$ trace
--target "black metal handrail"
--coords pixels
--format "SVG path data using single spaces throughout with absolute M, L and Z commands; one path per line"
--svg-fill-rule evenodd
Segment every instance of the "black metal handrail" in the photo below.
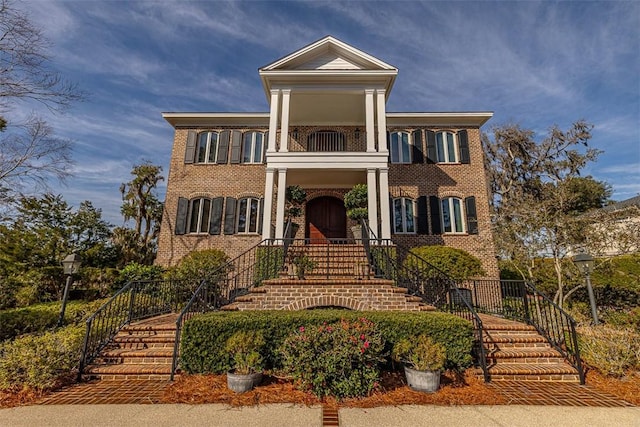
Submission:
M 581 384 L 584 384 L 585 376 L 579 349 L 575 321 L 571 316 L 548 297 L 526 281 L 510 280 L 467 280 L 460 285 L 468 291 L 480 311 L 505 317 L 524 322 L 536 328 L 539 333 L 546 338 L 549 342 L 578 372 Z
M 86 321 L 86 329 L 79 366 L 78 380 L 81 380 L 84 369 L 97 357 L 102 350 L 115 336 L 122 328 L 133 321 L 166 313 L 176 310 L 180 303 L 181 296 L 191 294 L 193 287 L 189 287 L 186 280 L 168 279 L 166 280 L 140 281 L 133 281 L 126 284 L 118 291 L 93 314 Z
M 482 369 L 485 382 L 490 382 L 484 345 L 484 334 L 483 323 L 473 305 L 473 301 L 465 296 L 457 281 L 446 273 L 409 250 L 400 245 L 396 244 L 389 239 L 378 239 L 363 219 L 363 239 L 369 240 L 364 244 L 368 249 L 368 254 L 371 266 L 377 277 L 392 280 L 399 286 L 407 289 L 410 294 L 420 297 L 423 302 L 434 306 L 441 310 L 450 312 L 473 323 L 475 339 L 477 345 L 476 354 L 478 363 Z
M 176 334 L 173 351 L 171 375 L 171 380 L 173 380 L 179 364 L 179 351 L 182 329 L 185 322 L 197 314 L 218 310 L 222 307 L 232 303 L 237 297 L 247 294 L 265 280 L 277 277 L 283 269 L 283 253 L 286 239 L 267 239 L 252 247 L 237 257 L 217 269 L 200 281 L 197 288 L 178 316 L 176 323 Z

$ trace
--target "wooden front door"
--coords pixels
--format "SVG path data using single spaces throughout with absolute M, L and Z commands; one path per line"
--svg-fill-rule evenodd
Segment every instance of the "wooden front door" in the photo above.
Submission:
M 334 197 L 326 196 L 313 199 L 306 204 L 306 224 L 305 237 L 310 239 L 311 243 L 318 242 L 324 242 L 328 239 L 346 239 L 346 223 L 347 225 L 346 211 L 343 201 Z

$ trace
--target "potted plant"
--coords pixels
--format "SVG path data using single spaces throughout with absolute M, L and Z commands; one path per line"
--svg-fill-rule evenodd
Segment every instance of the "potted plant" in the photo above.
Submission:
M 297 185 L 296 185 L 286 187 L 285 196 L 285 217 L 288 219 L 296 218 L 301 216 L 303 211 L 302 209 L 307 197 L 306 191 Z M 299 228 L 298 223 L 291 222 L 291 226 L 287 232 L 286 238 L 294 238 Z
M 368 218 L 368 190 L 366 184 L 356 184 L 350 191 L 345 194 L 344 199 L 344 204 L 347 211 L 347 217 L 353 220 L 357 221 L 357 225 L 351 227 L 354 238 L 357 241 L 361 240 L 362 233 L 361 220 Z
M 317 265 L 313 259 L 307 255 L 306 248 L 302 247 L 289 247 L 289 267 L 295 270 L 291 275 L 291 271 L 289 276 L 300 279 L 305 279 L 306 272 L 311 272 Z
M 227 380 L 228 388 L 235 392 L 240 393 L 248 391 L 259 385 L 262 380 L 263 359 L 260 353 L 260 351 L 266 342 L 260 332 L 250 331 L 238 331 L 231 336 L 227 341 L 225 345 L 225 349 L 230 355 L 232 359 L 233 369 L 227 372 Z
M 418 336 L 413 336 L 402 339 L 395 344 L 393 350 L 392 355 L 393 359 L 403 363 L 408 385 L 414 390 L 426 392 L 434 392 L 438 390 L 440 383 L 440 375 L 446 361 L 446 349 L 442 344 L 436 343 L 427 335 L 422 334 Z

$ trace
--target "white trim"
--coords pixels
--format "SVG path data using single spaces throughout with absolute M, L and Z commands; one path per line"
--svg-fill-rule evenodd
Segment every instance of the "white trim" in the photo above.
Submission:
M 275 239 L 283 239 L 284 227 L 284 220 L 285 222 L 284 214 L 285 206 L 286 188 L 287 184 L 286 182 L 287 168 L 280 168 L 278 171 L 278 187 L 277 194 L 276 225 L 276 230 Z
M 386 166 L 379 169 L 379 185 L 381 217 L 381 239 L 391 239 L 391 224 L 389 200 L 388 170 Z
M 453 196 L 448 196 L 446 197 L 441 197 L 439 200 L 440 217 L 442 230 L 442 234 L 451 235 L 467 235 L 466 224 L 466 213 L 465 208 L 464 199 L 459 197 Z M 453 202 L 454 199 L 460 201 L 460 219 L 462 231 L 454 231 L 455 225 L 457 224 L 454 213 Z M 451 231 L 445 231 L 444 212 L 442 204 L 446 200 L 449 208 L 449 218 L 451 226 Z
M 272 168 L 266 168 L 265 184 L 264 199 L 263 216 L 262 237 L 263 240 L 271 238 L 271 220 L 273 204 L 274 186 L 275 170 Z
M 279 169 L 283 168 L 296 169 L 350 169 L 363 170 L 369 168 L 388 168 L 388 157 L 385 153 L 343 152 L 336 153 L 314 152 L 291 152 L 285 153 L 279 152 L 277 153 L 267 153 L 266 158 L 267 166 Z
M 369 226 L 373 232 L 377 235 L 378 233 L 378 228 L 377 195 L 378 191 L 376 175 L 376 169 L 369 168 L 367 171 L 367 179 L 368 201 L 368 216 Z M 353 236 L 357 239 L 361 236 Z

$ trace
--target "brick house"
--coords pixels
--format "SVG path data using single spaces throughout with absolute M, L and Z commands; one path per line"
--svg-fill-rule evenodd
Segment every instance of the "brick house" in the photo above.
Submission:
M 409 247 L 428 245 L 445 245 L 466 250 L 482 260 L 487 277 L 498 278 L 498 272 L 490 224 L 488 194 L 479 129 L 493 115 L 489 112 L 430 113 L 426 112 L 399 113 L 386 111 L 386 104 L 398 72 L 396 68 L 331 36 L 327 36 L 258 70 L 270 108 L 268 113 L 163 113 L 163 117 L 174 127 L 175 133 L 157 259 L 159 265 L 174 265 L 184 256 L 195 249 L 220 248 L 232 258 L 263 240 L 283 238 L 285 219 L 285 188 L 297 184 L 307 192 L 306 212 L 295 220 L 300 226 L 297 238 L 351 238 L 350 225 L 343 203 L 344 194 L 357 183 L 368 184 L 368 223 L 379 237 Z

